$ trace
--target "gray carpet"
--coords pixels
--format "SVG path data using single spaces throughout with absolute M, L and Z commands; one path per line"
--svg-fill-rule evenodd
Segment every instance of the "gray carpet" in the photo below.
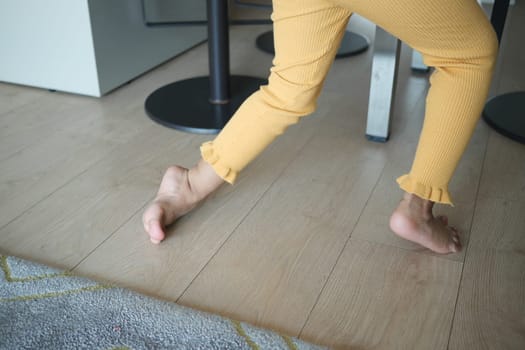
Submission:
M 102 284 L 86 279 L 73 276 L 69 273 L 9 256 L 0 256 L 0 349 L 95 349 L 106 350 L 129 349 L 269 349 L 301 350 L 322 348 L 302 341 L 215 315 L 193 310 L 179 305 L 150 298 L 124 289 Z

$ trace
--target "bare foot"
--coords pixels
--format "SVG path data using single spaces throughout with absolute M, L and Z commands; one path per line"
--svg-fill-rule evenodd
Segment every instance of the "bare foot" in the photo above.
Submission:
M 448 226 L 448 220 L 445 216 L 434 217 L 432 210 L 434 203 L 430 201 L 422 199 L 412 194 L 405 193 L 404 197 L 392 215 L 390 221 L 390 228 L 400 237 L 416 243 L 437 253 L 444 254 L 459 252 L 462 249 L 458 231 L 452 227 Z
M 143 221 L 144 227 L 150 238 L 151 242 L 158 244 L 166 237 L 165 228 L 196 207 L 198 203 L 215 190 L 224 182 L 214 171 L 208 164 L 201 160 L 198 165 L 190 169 L 177 166 L 173 166 L 168 168 L 162 179 L 156 198 L 152 202 L 145 211 L 143 215 Z

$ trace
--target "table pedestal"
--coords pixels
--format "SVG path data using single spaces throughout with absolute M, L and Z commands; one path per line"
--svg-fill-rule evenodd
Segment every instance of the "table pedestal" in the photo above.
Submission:
M 483 119 L 499 133 L 521 143 L 525 143 L 525 92 L 521 91 L 499 95 L 489 100 L 485 106 L 483 113 Z
M 485 106 L 482 116 L 489 126 L 493 127 L 499 133 L 521 143 L 525 143 L 525 91 L 520 91 L 499 95 L 489 100 Z M 509 0 L 496 0 L 491 15 L 491 22 L 497 35 L 499 43 L 501 39 L 505 23 L 509 5 Z
M 209 77 L 199 77 L 175 82 L 159 88 L 147 97 L 145 104 L 146 113 L 151 119 L 165 126 L 183 131 L 210 134 L 217 133 L 221 130 L 245 99 L 261 86 L 266 83 L 265 79 L 247 76 L 230 76 L 229 65 L 228 9 L 226 0 L 207 0 L 208 22 L 209 67 L 210 71 Z
M 199 77 L 172 83 L 161 88 L 152 93 L 146 100 L 145 108 L 148 115 L 151 119 L 165 126 L 192 133 L 211 134 L 219 133 L 245 99 L 266 82 L 262 79 L 235 75 L 230 77 L 230 97 L 227 103 L 213 103 L 209 102 L 210 90 L 209 86 L 210 82 L 209 77 Z

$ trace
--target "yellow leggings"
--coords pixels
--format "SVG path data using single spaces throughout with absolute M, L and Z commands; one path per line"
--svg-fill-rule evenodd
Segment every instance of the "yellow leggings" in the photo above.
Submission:
M 351 14 L 355 12 L 377 24 L 421 53 L 426 64 L 436 68 L 430 79 L 431 86 L 427 95 L 425 119 L 414 161 L 410 172 L 397 180 L 402 190 L 436 202 L 452 204 L 448 189 L 448 184 L 472 134 L 486 100 L 497 51 L 497 41 L 491 26 L 476 0 L 274 0 L 272 18 L 274 25 L 275 56 L 268 83 L 246 100 L 214 141 L 203 144 L 201 148 L 202 157 L 226 182 L 233 183 L 238 173 L 291 125 L 297 123 L 300 118 L 313 112 L 325 78 L 337 51 Z

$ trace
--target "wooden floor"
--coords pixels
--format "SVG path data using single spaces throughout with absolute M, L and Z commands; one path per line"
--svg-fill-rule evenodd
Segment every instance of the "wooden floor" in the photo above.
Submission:
M 198 146 L 211 137 L 187 134 L 161 127 L 144 116 L 143 99 L 158 86 L 189 77 L 207 74 L 207 47 L 203 44 L 100 99 L 5 84 L 0 85 L 0 252 L 70 269 L 82 275 L 116 283 L 144 293 L 247 322 L 338 349 L 525 349 L 525 146 L 498 135 L 481 121 L 451 185 L 456 207 L 437 207 L 463 232 L 464 252 L 455 255 L 437 256 L 395 237 L 387 228 L 388 216 L 402 195 L 394 180 L 409 169 L 421 127 L 428 76 L 413 74 L 409 68 L 410 50 L 403 50 L 391 140 L 385 144 L 367 142 L 364 136 L 372 50 L 359 56 L 335 61 L 316 113 L 290 129 L 245 170 L 235 186 L 224 186 L 197 210 L 180 220 L 160 247 L 150 244 L 141 226 L 141 212 L 154 195 L 165 167 L 174 163 L 190 166 L 199 158 Z M 517 2 L 509 17 L 492 94 L 525 89 L 525 57 L 522 37 L 525 30 L 525 3 Z M 254 38 L 269 27 L 245 26 L 231 28 L 231 72 L 266 77 L 272 58 L 254 49 Z M 374 28 L 356 17 L 351 24 L 372 38 Z

